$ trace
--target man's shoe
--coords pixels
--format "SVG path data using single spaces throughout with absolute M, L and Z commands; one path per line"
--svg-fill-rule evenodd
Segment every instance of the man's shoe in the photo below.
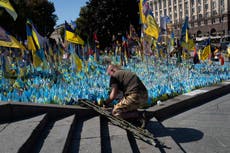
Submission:
M 141 123 L 141 126 L 140 127 L 144 129 L 144 127 L 145 129 L 148 123 L 154 116 L 154 114 L 146 111 L 142 111 L 144 112 L 141 112 L 140 117 L 140 119 L 139 119 Z

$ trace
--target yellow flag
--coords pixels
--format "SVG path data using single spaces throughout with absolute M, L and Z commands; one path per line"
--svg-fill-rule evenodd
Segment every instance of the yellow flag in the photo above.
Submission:
M 158 25 L 153 17 L 154 16 L 148 15 L 147 18 L 147 27 L 148 25 L 147 30 L 146 28 L 144 32 L 148 35 L 151 36 L 157 40 L 159 36 L 159 29 Z
M 19 48 L 23 49 L 21 50 L 26 50 L 25 46 L 20 43 L 15 37 L 11 36 L 10 37 L 13 43 L 15 43 L 18 47 Z
M 0 39 L 0 46 L 12 48 L 19 48 L 25 50 L 25 47 L 21 44 L 20 43 L 16 38 L 10 35 L 7 35 L 6 32 L 4 37 L 5 37 L 7 38 Z M 5 31 L 1 31 L 2 30 L 4 29 L 0 29 L 0 31 L 1 32 L 3 32 Z M 0 36 L 1 38 L 2 36 L 1 34 L 2 34 L 4 33 L 1 33 Z
M 195 44 L 193 40 L 188 38 L 187 42 L 184 42 L 184 40 L 181 44 L 181 46 L 189 51 L 194 50 Z
M 12 16 L 15 21 L 17 17 L 17 13 L 16 12 L 10 3 L 9 0 L 0 0 L 0 7 L 6 8 L 4 9 Z
M 70 42 L 77 44 L 84 45 L 84 41 L 77 35 L 74 33 L 67 30 L 66 31 L 65 35 L 66 33 L 65 38 L 65 39 Z
M 200 59 L 203 60 L 209 59 L 208 58 L 211 53 L 211 46 L 209 45 L 207 45 L 203 50 L 200 55 Z

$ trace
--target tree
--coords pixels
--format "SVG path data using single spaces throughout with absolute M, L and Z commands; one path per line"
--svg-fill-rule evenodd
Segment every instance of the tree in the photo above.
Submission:
M 13 35 L 17 37 L 17 38 L 21 40 L 25 40 L 26 38 L 26 20 L 28 19 L 32 20 L 34 25 L 37 29 L 37 31 L 43 36 L 47 36 L 48 38 L 53 31 L 54 31 L 54 27 L 56 23 L 57 19 L 57 17 L 54 13 L 55 9 L 53 3 L 46 0 L 29 0 L 31 1 L 25 0 L 12 0 L 10 1 L 18 15 L 18 17 L 15 22 L 8 14 L 5 10 L 2 14 L 0 12 L 0 20 L 5 22 L 0 22 L 0 26 L 1 26 Z
M 113 34 L 117 35 L 117 33 L 121 32 L 124 37 L 129 30 L 129 24 L 133 24 L 135 28 L 136 28 L 140 27 L 139 23 L 139 19 L 138 12 L 139 11 L 137 2 L 132 0 L 90 0 L 85 7 L 81 8 L 80 15 L 78 19 L 77 18 L 78 33 L 84 38 L 82 39 L 87 39 L 90 43 L 92 46 L 93 42 L 93 33 L 96 32 L 100 42 L 100 46 L 102 49 L 105 47 L 110 45 L 112 37 Z

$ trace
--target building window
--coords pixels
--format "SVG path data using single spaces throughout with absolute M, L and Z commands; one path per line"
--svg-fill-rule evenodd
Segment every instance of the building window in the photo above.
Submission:
M 195 13 L 195 9 L 193 8 L 192 7 L 191 13 L 194 14 Z
M 215 19 L 212 19 L 212 24 L 216 23 L 215 22 Z
M 168 10 L 164 9 L 164 15 L 167 15 L 167 11 Z
M 215 10 L 213 10 L 212 13 L 213 16 L 217 15 L 217 11 Z
M 216 2 L 214 0 L 212 3 L 212 9 L 216 8 Z
M 175 5 L 174 7 L 174 13 L 178 12 L 177 11 L 177 7 Z
M 164 0 L 163 3 L 163 7 L 166 7 L 166 0 Z
M 171 4 L 171 0 L 169 0 L 168 3 L 169 7 Z
M 204 17 L 207 18 L 208 16 L 208 12 L 206 12 L 205 14 L 204 12 Z
M 221 6 L 224 6 L 224 0 L 221 0 L 220 3 Z
M 157 3 L 154 3 L 155 7 L 155 10 L 157 10 Z
M 195 5 L 194 0 L 191 0 L 191 4 L 194 5 L 194 3 Z
M 200 21 L 202 18 L 202 14 L 199 14 L 198 17 Z
M 178 1 L 174 0 L 174 5 L 178 4 L 177 3 L 177 2 Z
M 194 27 L 194 23 L 191 23 L 191 27 Z
M 207 4 L 204 5 L 204 10 L 208 10 L 209 5 Z
M 204 24 L 207 25 L 208 21 L 207 23 L 207 20 L 204 20 Z
M 219 18 L 219 23 L 222 23 L 222 17 Z
M 187 8 L 188 8 L 188 2 L 185 2 L 184 7 Z
M 177 13 L 175 13 L 174 16 L 175 20 L 177 17 Z
M 179 5 L 179 10 L 182 11 L 182 4 Z
M 195 15 L 193 15 L 192 18 L 192 20 L 195 20 Z
M 186 8 L 185 12 L 185 15 L 188 16 L 188 10 Z
M 198 13 L 202 12 L 201 11 L 201 6 L 198 6 Z

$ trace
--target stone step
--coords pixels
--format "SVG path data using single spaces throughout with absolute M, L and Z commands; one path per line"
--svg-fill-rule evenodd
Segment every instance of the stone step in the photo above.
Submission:
M 108 124 L 108 128 L 110 143 L 111 146 L 107 149 L 111 148 L 111 152 L 113 153 L 120 152 L 122 149 L 122 153 L 129 153 L 133 152 L 132 148 L 129 141 L 126 130 L 123 129 L 117 126 L 116 126 L 109 122 Z
M 100 122 L 100 117 L 98 116 L 96 117 L 94 117 L 88 120 L 84 121 L 81 133 L 80 140 L 79 153 L 101 153 L 101 138 L 100 127 L 101 129 Z
M 39 131 L 42 130 L 45 125 L 47 121 L 47 117 L 46 114 L 45 114 L 27 119 L 17 121 L 13 122 L 5 123 L 0 125 L 0 152 L 5 153 L 11 153 L 24 152 L 28 152 L 28 151 L 32 145 L 33 147 L 34 142 L 37 138 Z
M 54 120 L 48 120 L 46 114 L 35 117 L 14 122 L 8 124 L 4 122 L 0 125 L 0 152 L 9 153 L 19 152 L 20 153 L 28 152 L 39 153 L 48 153 L 52 152 L 59 153 L 72 153 L 76 152 L 83 153 L 117 153 L 115 152 L 129 153 L 133 152 L 137 153 L 154 152 L 158 153 L 165 152 L 177 152 L 175 153 L 185 152 L 179 144 L 178 145 L 170 134 L 170 130 L 163 126 L 156 118 L 152 118 L 146 128 L 150 132 L 159 140 L 165 143 L 165 147 L 156 147 L 141 140 L 131 133 L 113 124 L 106 118 L 102 116 L 81 117 L 76 114 L 70 116 L 66 116 L 63 118 L 57 118 Z
M 34 152 L 47 153 L 59 153 L 66 152 L 68 145 L 69 145 L 72 133 L 71 131 L 72 125 L 73 124 L 74 124 L 75 115 L 71 115 L 71 116 L 58 120 L 52 123 L 52 121 L 49 126 L 48 128 L 47 126 L 46 138 L 43 134 L 44 139 L 43 140 L 43 144 L 40 142 L 39 146 L 41 146 L 40 151 L 38 146 Z

